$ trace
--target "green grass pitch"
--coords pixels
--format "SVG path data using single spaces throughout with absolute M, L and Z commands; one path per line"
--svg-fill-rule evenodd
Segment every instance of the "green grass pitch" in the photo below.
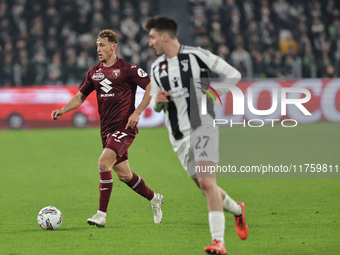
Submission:
M 166 128 L 156 128 L 142 129 L 129 151 L 129 160 L 132 170 L 143 177 L 146 182 L 154 191 L 162 193 L 166 199 L 162 208 L 164 215 L 162 224 L 154 224 L 152 211 L 149 202 L 129 189 L 126 185 L 114 178 L 114 187 L 109 206 L 106 227 L 102 229 L 86 225 L 86 220 L 96 212 L 98 205 L 98 194 L 99 176 L 97 168 L 97 161 L 102 151 L 98 129 L 53 129 L 4 131 L 0 132 L 0 254 L 103 254 L 159 254 L 163 255 L 174 254 L 204 255 L 203 248 L 211 242 L 210 237 L 205 199 L 182 168 L 170 145 Z M 340 254 L 340 205 L 339 201 L 340 179 L 334 178 L 222 178 L 217 181 L 236 200 L 245 201 L 247 220 L 250 228 L 248 239 L 244 241 L 240 240 L 234 230 L 234 221 L 231 214 L 226 214 L 226 226 L 225 237 L 228 254 L 257 255 L 300 255 Z M 319 163 L 340 164 L 339 149 L 339 124 L 329 123 L 300 125 L 294 129 L 274 128 L 231 128 L 221 131 L 231 133 L 228 137 L 228 146 L 223 149 L 227 158 L 234 164 L 251 165 L 261 163 Z M 37 224 L 37 215 L 40 209 L 48 205 L 56 206 L 62 211 L 64 219 L 62 226 L 56 231 L 43 231 Z

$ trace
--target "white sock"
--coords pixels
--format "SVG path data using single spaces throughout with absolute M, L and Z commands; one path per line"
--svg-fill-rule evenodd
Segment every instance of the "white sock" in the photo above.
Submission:
M 152 202 L 153 202 L 156 197 L 156 193 L 154 193 L 154 197 L 149 201 Z
M 228 194 L 226 194 L 226 196 L 224 200 L 223 201 L 223 206 L 224 210 L 232 213 L 237 216 L 241 215 L 242 213 L 242 207 L 238 204 L 231 198 L 230 198 Z
M 97 213 L 98 214 L 103 217 L 106 218 L 106 212 L 103 212 L 98 210 Z
M 225 217 L 224 212 L 218 211 L 210 211 L 209 214 L 209 225 L 212 238 L 212 240 L 218 240 L 224 244 L 224 240 L 225 222 Z

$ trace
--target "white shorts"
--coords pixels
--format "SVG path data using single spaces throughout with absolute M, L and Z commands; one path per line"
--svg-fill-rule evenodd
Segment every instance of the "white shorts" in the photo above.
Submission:
M 189 175 L 190 177 L 194 177 L 196 173 L 195 170 L 197 160 L 198 161 L 209 161 L 217 164 L 219 161 L 219 132 L 218 127 L 208 126 L 200 126 L 194 131 L 190 135 L 184 136 L 181 140 L 170 139 L 173 149 L 176 153 L 183 167 Z

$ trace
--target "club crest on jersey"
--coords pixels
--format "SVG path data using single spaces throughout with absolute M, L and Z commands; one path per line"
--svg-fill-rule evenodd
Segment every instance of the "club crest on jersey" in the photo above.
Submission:
M 147 76 L 147 73 L 142 69 L 140 67 L 137 71 L 138 75 L 142 78 L 143 78 Z
M 96 73 L 92 75 L 92 80 L 99 81 L 105 78 L 105 75 L 102 73 Z
M 185 72 L 187 72 L 189 68 L 188 61 L 188 59 L 184 59 L 186 60 L 182 60 L 181 63 L 183 67 L 182 71 L 183 70 Z
M 163 65 L 162 63 L 161 70 L 165 70 L 167 67 L 168 66 L 164 63 Z
M 112 73 L 114 78 L 117 79 L 119 77 L 120 73 L 120 69 L 113 69 Z

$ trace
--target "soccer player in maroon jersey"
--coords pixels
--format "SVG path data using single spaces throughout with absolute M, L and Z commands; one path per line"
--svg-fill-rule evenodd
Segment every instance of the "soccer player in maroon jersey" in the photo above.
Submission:
M 106 29 L 100 32 L 97 39 L 97 51 L 100 62 L 91 67 L 87 72 L 83 81 L 79 86 L 78 91 L 64 107 L 52 111 L 51 115 L 54 120 L 58 119 L 64 114 L 79 107 L 86 99 L 89 94 L 95 90 L 97 94 L 98 110 L 100 117 L 101 135 L 103 147 L 103 151 L 99 159 L 98 164 L 100 177 L 99 194 L 99 209 L 95 215 L 87 220 L 88 224 L 100 227 L 104 227 L 106 223 L 106 213 L 113 185 L 111 170 L 113 168 L 117 175 L 119 180 L 127 184 L 130 188 L 150 201 L 153 209 L 155 223 L 160 223 L 162 219 L 161 205 L 163 202 L 163 196 L 154 192 L 147 186 L 142 178 L 131 171 L 128 161 L 128 149 L 138 132 L 137 126 L 139 122 L 140 115 L 150 102 L 150 76 L 140 68 L 117 57 L 115 52 L 118 44 L 118 37 L 114 31 Z M 145 90 L 145 94 L 139 106 L 135 109 L 135 96 L 137 85 Z

